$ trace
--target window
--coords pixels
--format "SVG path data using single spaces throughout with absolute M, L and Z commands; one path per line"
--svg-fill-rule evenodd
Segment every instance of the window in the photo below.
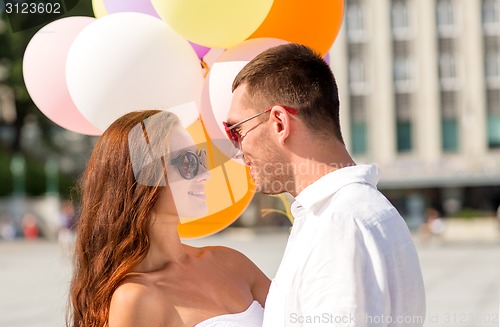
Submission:
M 363 12 L 360 0 L 352 0 L 347 2 L 346 17 L 346 24 L 348 37 L 351 39 L 358 39 L 362 37 L 365 31 Z
M 482 7 L 482 13 L 483 27 L 486 34 L 500 34 L 500 0 L 483 0 Z
M 488 111 L 487 124 L 487 134 L 488 144 L 489 148 L 500 148 L 500 90 L 487 90 L 487 107 Z
M 500 80 L 500 37 L 490 37 L 485 37 L 485 75 L 489 83 L 494 83 Z
M 397 152 L 410 152 L 412 149 L 412 112 L 411 99 L 409 94 L 396 94 L 395 100 L 396 120 Z
M 402 42 L 398 41 L 393 43 L 393 50 L 394 54 L 393 65 L 393 79 L 395 87 L 397 92 L 406 92 L 410 91 L 412 79 L 413 69 L 413 63 L 410 57 L 409 52 L 409 46 L 408 42 Z
M 443 91 L 441 94 L 441 144 L 443 151 L 448 152 L 456 152 L 458 149 L 458 127 L 457 112 L 456 93 L 454 92 Z
M 439 56 L 439 76 L 441 80 L 453 80 L 457 78 L 456 62 L 454 54 L 450 53 L 444 53 Z
M 367 132 L 367 123 L 365 100 L 364 96 L 351 96 L 351 109 L 350 113 L 351 127 L 351 150 L 354 155 L 366 154 L 367 150 L 367 141 L 368 137 Z
M 398 57 L 394 59 L 394 81 L 397 82 L 409 82 L 411 79 L 411 62 L 409 58 L 407 57 Z
M 436 13 L 438 33 L 442 36 L 452 36 L 456 35 L 459 31 L 458 30 L 457 17 L 453 1 L 451 0 L 437 0 L 437 13 Z
M 395 39 L 407 39 L 409 35 L 410 31 L 410 23 L 408 5 L 407 0 L 392 0 L 391 16 L 392 32 Z
M 349 63 L 348 67 L 349 73 L 349 81 L 351 93 L 356 94 L 366 94 L 367 82 L 365 64 L 363 58 L 363 53 L 362 44 L 350 44 L 348 49 L 349 55 Z
M 460 78 L 458 60 L 456 55 L 455 46 L 455 41 L 452 39 L 439 39 L 438 43 L 439 53 L 438 65 L 440 82 L 442 90 L 457 90 L 460 86 Z

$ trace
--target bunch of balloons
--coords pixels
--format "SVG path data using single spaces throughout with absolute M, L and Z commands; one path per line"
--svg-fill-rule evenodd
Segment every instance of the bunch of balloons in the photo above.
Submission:
M 221 122 L 225 120 L 231 99 L 231 84 L 238 71 L 257 54 L 273 46 L 290 42 L 305 44 L 326 56 L 338 33 L 343 19 L 344 0 L 313 1 L 291 0 L 92 0 L 95 17 L 72 16 L 56 20 L 40 29 L 29 42 L 24 55 L 23 72 L 26 87 L 32 99 L 41 112 L 61 127 L 80 134 L 99 135 L 115 120 L 127 112 L 145 109 L 162 109 L 175 111 L 185 127 L 194 135 L 196 129 L 201 129 L 206 142 L 225 139 L 225 134 Z M 178 225 L 181 237 L 189 238 L 210 235 L 225 228 L 237 219 L 252 199 L 254 190 L 245 167 L 239 163 L 229 159 L 230 155 L 224 147 L 213 146 L 212 156 L 224 158 L 217 161 L 211 172 L 216 181 L 207 183 L 207 195 L 212 187 L 218 195 L 228 191 L 209 203 L 213 210 L 208 216 Z M 212 53 L 219 55 L 208 64 L 203 58 Z M 188 103 L 195 103 L 195 111 L 185 109 Z

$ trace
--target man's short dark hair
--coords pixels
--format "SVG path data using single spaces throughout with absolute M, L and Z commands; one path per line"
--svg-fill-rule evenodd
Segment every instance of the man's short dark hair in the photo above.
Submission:
M 339 119 L 339 104 L 338 90 L 334 76 L 330 68 L 320 55 L 307 46 L 292 43 L 273 47 L 263 52 L 250 61 L 239 73 L 234 80 L 232 88 L 233 92 L 240 85 L 246 85 L 249 104 L 257 109 L 264 110 L 274 105 L 287 106 L 299 110 L 299 116 L 310 130 L 324 135 L 335 136 L 343 143 Z

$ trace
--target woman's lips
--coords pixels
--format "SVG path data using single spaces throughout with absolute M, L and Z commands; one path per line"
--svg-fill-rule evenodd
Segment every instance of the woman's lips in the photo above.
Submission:
M 188 194 L 194 197 L 198 198 L 202 200 L 206 200 L 206 195 L 204 191 L 189 191 Z

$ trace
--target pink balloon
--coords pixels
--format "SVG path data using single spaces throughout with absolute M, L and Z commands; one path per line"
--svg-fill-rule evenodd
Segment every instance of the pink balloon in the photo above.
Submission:
M 330 65 L 330 56 L 328 52 L 323 58 L 328 65 Z
M 81 30 L 95 20 L 95 18 L 74 16 L 57 20 L 43 27 L 31 39 L 25 51 L 23 61 L 23 76 L 29 94 L 40 111 L 52 121 L 63 128 L 82 134 L 93 135 L 99 135 L 103 133 L 82 116 L 74 104 L 69 93 L 66 82 L 65 63 L 70 46 Z
M 192 42 L 189 42 L 192 47 L 200 60 L 209 52 L 211 48 L 205 47 Z
M 104 0 L 103 2 L 106 9 L 109 14 L 121 12 L 134 12 L 147 14 L 155 17 L 160 18 L 153 6 L 150 0 Z
M 232 48 L 227 49 L 219 58 L 216 62 L 233 61 L 249 61 L 262 52 L 272 47 L 280 45 L 290 43 L 281 39 L 271 38 L 257 38 L 244 41 Z

